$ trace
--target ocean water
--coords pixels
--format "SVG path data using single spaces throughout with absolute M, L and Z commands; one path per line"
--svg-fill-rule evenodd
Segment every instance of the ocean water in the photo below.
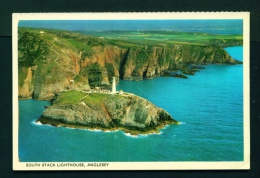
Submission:
M 132 31 L 141 30 L 166 30 L 175 31 L 196 32 L 200 32 L 216 34 L 243 34 L 243 19 L 238 19 L 234 20 L 228 19 L 206 20 L 208 19 L 192 20 L 156 20 L 151 20 L 20 20 L 18 26 L 21 27 L 44 28 L 65 30 L 74 31 L 82 31 L 89 32 L 119 30 L 128 30 Z
M 108 132 L 73 129 L 62 127 L 54 127 L 47 125 L 35 124 L 35 120 L 39 118 L 45 106 L 51 104 L 46 101 L 24 100 L 19 102 L 19 157 L 21 162 L 66 161 L 88 162 L 93 161 L 120 161 L 124 162 L 131 161 L 159 161 L 243 161 L 243 81 L 242 79 L 243 65 L 207 65 L 205 69 L 186 79 L 161 77 L 150 80 L 136 81 L 121 81 L 117 88 L 126 91 L 134 93 L 148 99 L 156 105 L 166 110 L 177 120 L 182 123 L 179 125 L 170 125 L 161 130 L 160 134 L 132 136 L 126 134 L 122 131 Z M 231 47 L 226 49 L 233 57 L 239 60 L 243 60 L 242 53 L 244 47 Z

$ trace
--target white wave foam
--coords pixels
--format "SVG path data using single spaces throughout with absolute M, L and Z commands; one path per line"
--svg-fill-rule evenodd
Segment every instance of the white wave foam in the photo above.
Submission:
M 66 127 L 60 126 L 66 129 L 70 129 L 74 130 L 78 128 L 68 127 Z
M 34 121 L 31 122 L 31 124 L 39 126 L 44 126 L 55 127 L 49 124 L 43 124 L 39 121 L 34 120 Z
M 135 138 L 148 137 L 150 135 L 160 135 L 164 132 L 158 132 L 160 133 L 156 132 L 151 133 L 145 134 L 132 135 L 129 133 L 124 133 L 124 135 Z
M 113 131 L 109 130 L 108 130 L 103 131 L 109 133 L 118 132 L 120 130 L 111 130 Z
M 39 121 L 33 121 L 32 124 L 39 125 L 44 125 Z
M 130 137 L 137 138 L 139 136 L 135 135 L 131 135 L 130 133 L 124 133 L 125 135 Z
M 140 136 L 147 137 L 150 135 L 160 135 L 164 133 L 161 131 L 160 132 L 156 132 L 145 134 L 140 134 Z
M 185 125 L 187 123 L 185 122 L 180 122 L 180 125 Z
M 116 132 L 120 130 L 111 130 L 113 131 L 109 130 L 105 130 L 104 132 L 110 133 L 111 132 Z
M 87 130 L 95 132 L 101 132 L 103 130 L 97 129 L 87 129 Z

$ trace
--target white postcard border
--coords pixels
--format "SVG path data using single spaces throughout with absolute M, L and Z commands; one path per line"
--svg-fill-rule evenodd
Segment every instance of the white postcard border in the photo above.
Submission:
M 249 12 L 178 12 L 176 13 L 14 13 L 12 21 L 12 40 L 13 64 L 12 68 L 13 72 L 13 170 L 205 170 L 250 169 L 250 96 L 249 55 Z M 20 162 L 18 155 L 18 122 L 19 124 L 18 97 L 18 24 L 19 20 L 54 20 L 59 20 L 133 20 L 164 19 L 239 19 L 243 19 L 243 78 L 244 114 L 243 118 L 244 128 L 244 161 L 232 162 L 202 162 L 198 161 L 190 162 L 181 162 L 177 161 L 171 162 L 65 162 Z M 106 167 L 105 164 L 109 164 Z

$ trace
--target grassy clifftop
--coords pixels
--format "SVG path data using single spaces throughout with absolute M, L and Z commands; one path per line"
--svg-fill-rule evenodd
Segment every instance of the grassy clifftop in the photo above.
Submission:
M 56 105 L 73 104 L 77 104 L 81 102 L 87 102 L 89 101 L 97 103 L 101 103 L 107 96 L 106 94 L 92 93 L 88 93 L 80 91 L 72 90 L 70 91 L 66 91 L 60 92 L 58 97 L 57 98 L 53 103 Z M 119 96 L 114 96 L 117 97 Z

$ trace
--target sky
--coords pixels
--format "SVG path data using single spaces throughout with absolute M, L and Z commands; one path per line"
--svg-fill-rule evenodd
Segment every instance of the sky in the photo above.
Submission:
M 217 34 L 243 34 L 243 20 L 20 20 L 18 26 L 22 27 L 43 28 L 65 30 L 72 31 L 97 31 L 120 30 L 138 31 L 153 30 L 163 30 L 174 31 L 197 32 L 203 32 Z

